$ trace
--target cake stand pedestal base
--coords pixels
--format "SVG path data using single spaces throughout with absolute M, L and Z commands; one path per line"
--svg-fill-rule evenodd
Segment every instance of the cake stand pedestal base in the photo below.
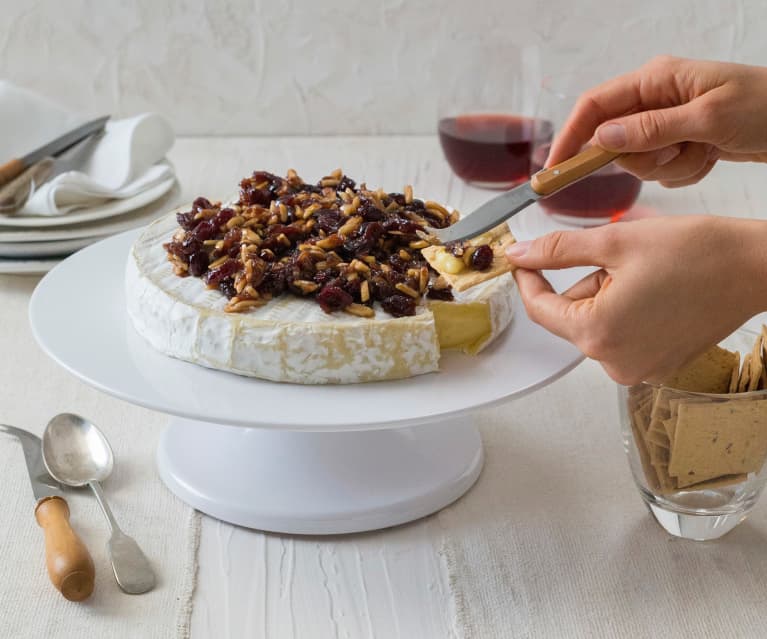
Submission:
M 174 417 L 160 440 L 157 458 L 160 475 L 170 490 L 191 506 L 218 519 L 257 530 L 296 534 L 335 534 L 377 530 L 417 519 L 442 509 L 465 493 L 478 478 L 484 460 L 480 436 L 470 417 L 463 416 L 412 427 L 340 432 L 307 432 L 220 425 Z

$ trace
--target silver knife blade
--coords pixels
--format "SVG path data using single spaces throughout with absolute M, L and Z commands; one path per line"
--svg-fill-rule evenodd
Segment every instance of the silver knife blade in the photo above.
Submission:
M 44 466 L 41 450 L 41 438 L 25 430 L 12 426 L 0 424 L 0 432 L 4 432 L 17 438 L 22 446 L 29 477 L 35 501 L 52 496 L 62 497 L 61 484 L 52 478 Z
M 102 130 L 110 116 L 104 116 L 86 123 L 68 132 L 22 157 L 21 160 L 25 166 L 30 166 L 45 157 L 55 155 L 66 149 L 92 133 Z
M 443 244 L 475 237 L 497 226 L 502 222 L 510 218 L 541 197 L 532 187 L 529 181 L 496 197 L 483 204 L 473 212 L 447 228 L 441 229 L 427 228 L 428 232 L 436 236 Z

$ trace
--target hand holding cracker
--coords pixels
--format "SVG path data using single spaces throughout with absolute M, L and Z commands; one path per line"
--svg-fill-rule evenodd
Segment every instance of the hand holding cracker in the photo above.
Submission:
M 764 221 L 706 216 L 663 217 L 603 226 L 592 229 L 551 233 L 534 241 L 514 243 L 507 251 L 507 258 L 517 269 L 514 275 L 529 317 L 552 332 L 574 343 L 585 355 L 599 361 L 611 377 L 623 385 L 661 379 L 705 350 L 710 344 L 719 342 L 752 316 L 767 309 L 767 264 L 763 249 L 767 226 Z M 596 266 L 597 270 L 561 294 L 555 292 L 539 270 L 568 268 L 576 266 Z

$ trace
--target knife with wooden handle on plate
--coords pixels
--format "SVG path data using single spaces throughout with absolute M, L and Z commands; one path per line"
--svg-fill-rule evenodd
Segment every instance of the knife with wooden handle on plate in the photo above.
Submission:
M 89 135 L 104 129 L 109 116 L 105 116 L 86 123 L 58 137 L 52 141 L 19 158 L 14 158 L 0 165 L 0 185 L 6 184 L 18 176 L 30 167 L 44 158 L 57 155 Z
M 31 485 L 36 502 L 35 517 L 38 523 L 44 529 L 47 568 L 50 580 L 66 599 L 73 601 L 81 601 L 89 597 L 94 588 L 95 572 L 93 561 L 86 547 L 72 528 L 69 522 L 69 507 L 59 490 L 61 486 L 48 474 L 42 460 L 40 437 L 26 431 L 12 426 L 0 424 L 0 431 L 16 437 L 22 446 Z

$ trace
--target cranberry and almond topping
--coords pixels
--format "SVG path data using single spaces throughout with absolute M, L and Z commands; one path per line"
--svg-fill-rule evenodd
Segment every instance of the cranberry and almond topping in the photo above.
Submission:
M 177 213 L 179 228 L 164 246 L 176 275 L 197 277 L 229 298 L 225 310 L 236 313 L 267 304 L 272 298 L 285 294 L 314 299 L 326 313 L 341 311 L 360 317 L 374 317 L 373 303 L 379 302 L 384 311 L 396 317 L 413 315 L 424 298 L 452 300 L 451 287 L 430 268 L 420 251 L 434 242 L 425 227 L 446 228 L 458 218 L 438 203 L 414 199 L 411 185 L 404 188 L 404 193 L 388 193 L 358 184 L 338 169 L 315 184 L 307 184 L 291 169 L 284 178 L 259 170 L 241 181 L 239 201 L 226 206 L 199 196 L 189 211 Z M 473 249 L 466 266 L 476 269 L 486 268 L 482 245 Z

